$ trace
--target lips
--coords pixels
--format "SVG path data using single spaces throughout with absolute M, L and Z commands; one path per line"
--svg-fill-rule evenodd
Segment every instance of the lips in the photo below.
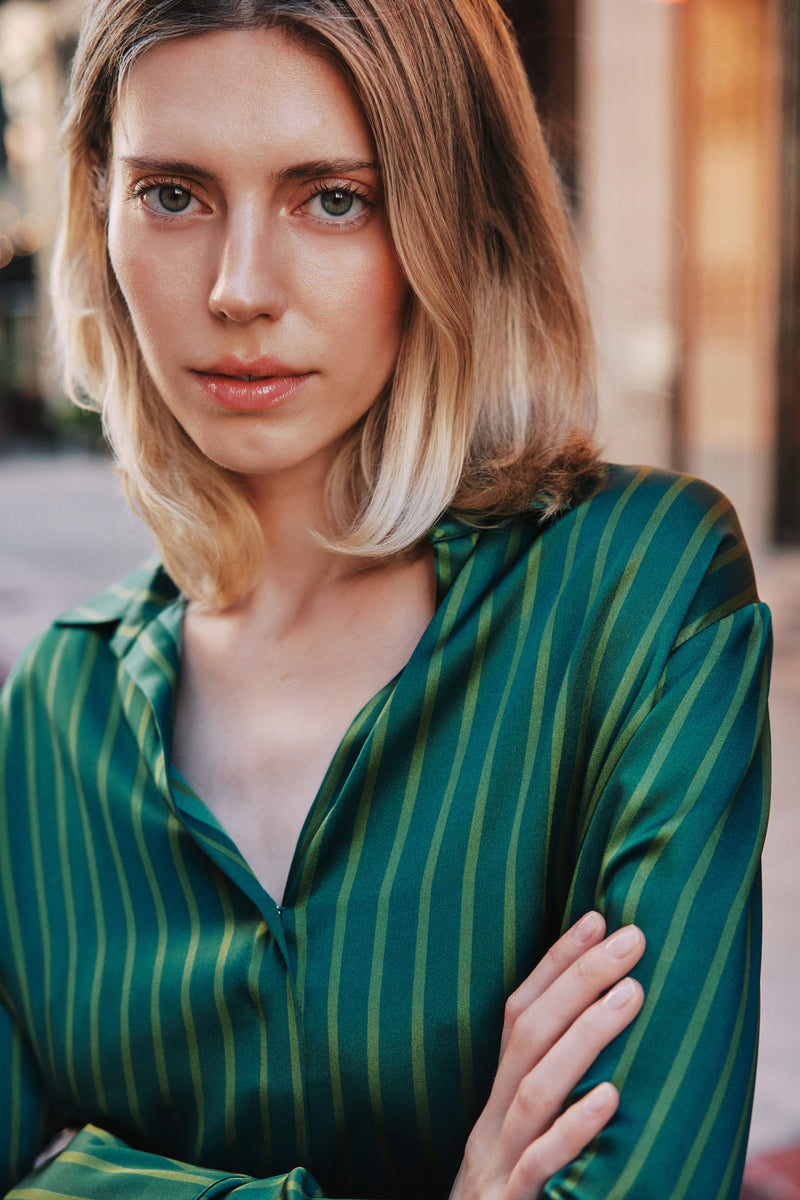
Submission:
M 254 360 L 245 360 L 232 357 L 228 357 L 206 366 L 199 368 L 198 373 L 209 375 L 219 375 L 249 381 L 256 379 L 297 377 L 309 373 L 288 365 L 275 358 L 267 356 Z
M 217 405 L 234 412 L 258 412 L 280 406 L 304 385 L 314 372 L 302 371 L 283 363 L 276 359 L 267 357 L 251 361 L 227 358 L 192 371 L 198 378 L 207 394 Z

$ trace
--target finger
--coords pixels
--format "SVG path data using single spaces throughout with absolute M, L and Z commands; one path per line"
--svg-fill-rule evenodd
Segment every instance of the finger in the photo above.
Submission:
M 605 932 L 605 922 L 600 913 L 592 911 L 586 914 L 565 933 L 551 948 L 531 973 L 506 1001 L 505 1015 L 500 1054 L 501 1059 L 517 1017 L 529 1007 L 531 1003 L 546 991 L 548 987 L 584 953 L 602 940 Z
M 644 994 L 641 985 L 633 979 L 624 979 L 606 995 L 588 1008 L 521 1082 L 504 1121 L 500 1139 L 504 1158 L 510 1164 L 517 1161 L 527 1145 L 544 1133 L 554 1124 L 568 1096 L 604 1048 L 626 1028 L 642 1008 Z
M 566 1110 L 549 1129 L 524 1150 L 510 1176 L 501 1200 L 536 1200 L 546 1181 L 575 1159 L 604 1127 L 618 1109 L 619 1097 L 616 1087 L 609 1083 L 602 1083 Z
M 642 956 L 645 948 L 645 938 L 636 926 L 628 926 L 583 953 L 553 981 L 549 988 L 518 1016 L 511 1031 L 495 1080 L 490 1100 L 502 1113 L 510 1105 L 521 1081 L 600 995 L 630 972 Z

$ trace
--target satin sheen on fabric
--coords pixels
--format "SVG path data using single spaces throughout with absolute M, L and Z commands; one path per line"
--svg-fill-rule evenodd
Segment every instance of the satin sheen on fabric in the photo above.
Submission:
M 760 947 L 759 855 L 765 832 L 769 766 L 766 709 L 770 631 L 735 515 L 726 499 L 704 483 L 647 469 L 610 467 L 583 502 L 544 527 L 532 516 L 479 532 L 448 516 L 431 531 L 439 589 L 436 614 L 405 669 L 364 707 L 340 745 L 303 828 L 280 909 L 260 887 L 236 846 L 170 763 L 171 728 L 184 602 L 161 568 L 149 566 L 55 623 L 22 657 L 4 691 L 0 716 L 0 1056 L 8 1101 L 0 1118 L 0 1187 L 18 1199 L 58 1194 L 179 1200 L 244 1193 L 260 1197 L 445 1197 L 494 1074 L 505 998 L 564 928 L 595 906 L 613 927 L 635 920 L 647 934 L 648 948 L 637 972 L 647 992 L 643 1013 L 597 1060 L 576 1094 L 609 1077 L 621 1088 L 620 1113 L 578 1160 L 548 1183 L 544 1196 L 650 1200 L 739 1196 L 755 1067 Z M 44 1143 L 61 1126 L 88 1126 L 58 1158 L 20 1183 Z

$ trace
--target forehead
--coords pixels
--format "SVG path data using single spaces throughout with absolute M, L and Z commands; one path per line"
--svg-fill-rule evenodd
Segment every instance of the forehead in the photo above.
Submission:
M 115 152 L 133 153 L 174 148 L 191 157 L 193 151 L 212 154 L 225 149 L 242 154 L 264 151 L 284 156 L 295 152 L 329 154 L 332 150 L 368 157 L 373 148 L 372 137 L 354 93 L 332 59 L 277 29 L 219 31 L 168 41 L 149 49 L 134 64 L 122 83 L 112 129 Z

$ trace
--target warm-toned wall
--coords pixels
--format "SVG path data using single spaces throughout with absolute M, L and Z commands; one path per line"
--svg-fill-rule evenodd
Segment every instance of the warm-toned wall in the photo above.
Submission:
M 770 0 L 694 0 L 678 7 L 680 148 L 677 212 L 686 243 L 681 269 L 680 324 L 683 352 L 680 382 L 682 456 L 687 468 L 718 481 L 746 513 L 754 534 L 766 535 L 772 519 L 772 477 L 777 403 L 776 350 L 778 309 L 780 131 L 778 126 L 780 59 Z
M 680 467 L 709 478 L 732 497 L 754 546 L 771 538 L 775 437 L 779 238 L 780 83 L 781 61 L 773 0 L 687 0 L 686 4 L 645 0 L 580 0 L 578 8 L 578 127 L 581 137 L 582 236 L 589 286 L 594 298 L 601 363 L 601 425 L 609 456 Z

